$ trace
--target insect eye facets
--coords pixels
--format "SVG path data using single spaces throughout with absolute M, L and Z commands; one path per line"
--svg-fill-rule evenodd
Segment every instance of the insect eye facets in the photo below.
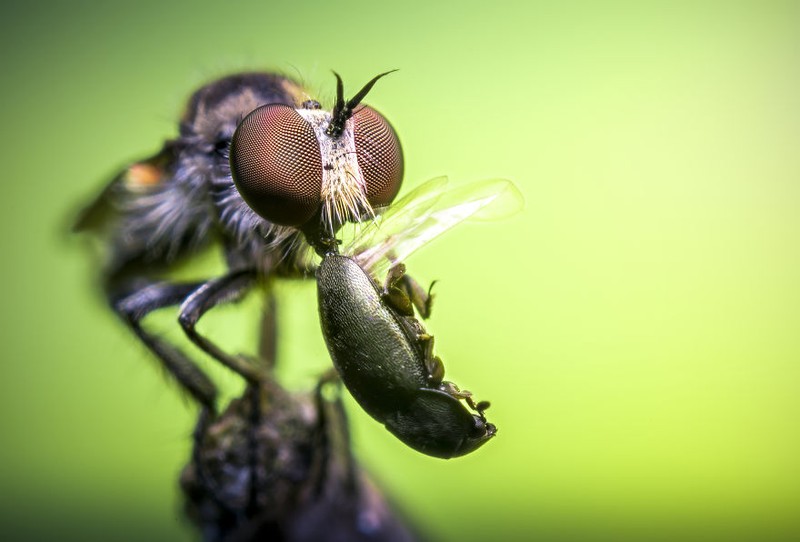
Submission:
M 256 213 L 273 223 L 290 226 L 300 226 L 310 219 L 319 206 L 322 181 L 322 162 L 318 143 L 312 127 L 291 106 L 272 104 L 257 108 L 245 117 L 237 128 L 232 140 L 230 154 L 230 165 L 234 183 L 245 201 Z
M 381 114 L 367 106 L 360 106 L 353 114 L 355 144 L 358 163 L 367 185 L 367 198 L 371 205 L 375 207 L 386 205 L 392 202 L 399 190 L 402 182 L 404 167 L 403 155 L 399 140 L 393 128 Z

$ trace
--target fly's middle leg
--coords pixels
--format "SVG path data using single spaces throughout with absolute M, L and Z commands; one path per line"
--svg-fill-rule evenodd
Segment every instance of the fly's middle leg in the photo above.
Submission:
M 257 386 L 263 376 L 257 361 L 242 355 L 231 355 L 225 352 L 213 342 L 199 333 L 196 328 L 199 319 L 210 309 L 218 305 L 239 299 L 253 287 L 257 279 L 257 274 L 255 270 L 246 270 L 233 272 L 218 278 L 210 280 L 203 284 L 189 295 L 182 304 L 180 309 L 179 322 L 189 339 L 202 350 L 244 378 L 251 384 Z

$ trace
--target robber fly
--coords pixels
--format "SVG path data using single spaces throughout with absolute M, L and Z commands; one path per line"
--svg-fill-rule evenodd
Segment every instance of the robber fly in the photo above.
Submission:
M 404 157 L 397 135 L 381 113 L 360 103 L 383 73 L 370 80 L 351 100 L 345 100 L 342 80 L 336 73 L 337 97 L 333 111 L 325 111 L 290 78 L 270 73 L 245 73 L 224 77 L 201 88 L 192 95 L 179 124 L 179 137 L 166 141 L 159 152 L 124 169 L 80 215 L 73 229 L 95 233 L 109 254 L 102 271 L 102 287 L 112 308 L 191 396 L 206 409 L 214 412 L 217 389 L 196 364 L 173 344 L 147 330 L 141 323 L 147 314 L 160 308 L 179 305 L 179 324 L 194 345 L 257 386 L 261 373 L 253 359 L 229 354 L 195 329 L 199 319 L 214 306 L 240 298 L 259 282 L 282 276 L 311 276 L 314 267 L 303 256 L 307 251 L 303 231 L 330 237 L 342 224 L 374 215 L 374 208 L 389 205 L 401 187 Z M 168 273 L 200 251 L 216 246 L 222 249 L 228 266 L 225 275 L 200 281 L 178 282 L 169 280 Z

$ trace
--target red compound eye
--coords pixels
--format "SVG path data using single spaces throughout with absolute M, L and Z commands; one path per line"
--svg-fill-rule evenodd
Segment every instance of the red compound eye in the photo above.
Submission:
M 399 191 L 402 182 L 404 167 L 402 149 L 396 133 L 386 119 L 378 112 L 367 106 L 360 106 L 353 115 L 355 144 L 358 163 L 364 176 L 367 188 L 367 199 L 374 208 L 391 203 Z
M 273 223 L 290 226 L 300 226 L 309 220 L 320 205 L 322 178 L 322 162 L 318 143 L 313 128 L 291 107 L 280 104 L 270 104 L 255 109 L 242 120 L 233 137 L 230 150 L 230 164 L 232 176 L 237 189 L 245 201 L 256 213 Z

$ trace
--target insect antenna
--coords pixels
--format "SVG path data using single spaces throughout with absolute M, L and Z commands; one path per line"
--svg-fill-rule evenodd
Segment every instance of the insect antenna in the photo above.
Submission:
M 340 136 L 344 130 L 346 121 L 352 116 L 354 109 L 369 92 L 377 81 L 381 78 L 396 71 L 396 69 L 379 74 L 372 79 L 352 98 L 345 103 L 344 96 L 343 83 L 341 78 L 337 72 L 333 72 L 337 80 L 337 95 L 335 104 L 332 113 L 332 119 L 326 130 L 326 134 L 330 137 L 336 138 Z

